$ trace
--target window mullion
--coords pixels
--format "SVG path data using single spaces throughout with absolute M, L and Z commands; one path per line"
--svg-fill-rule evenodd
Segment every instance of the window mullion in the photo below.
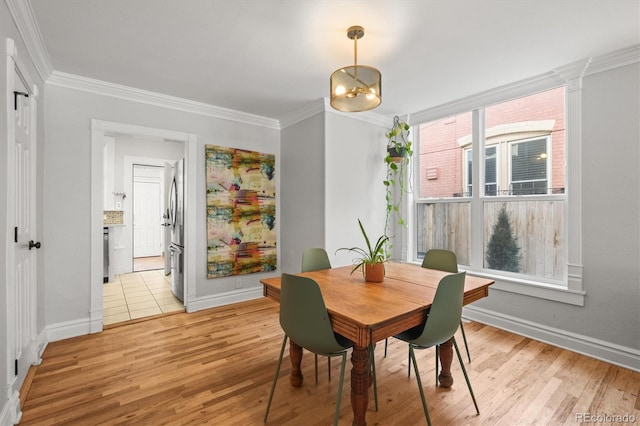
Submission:
M 473 110 L 472 116 L 472 192 L 470 214 L 471 243 L 470 256 L 470 265 L 473 269 L 478 270 L 483 268 L 484 249 L 483 244 L 483 229 L 484 217 L 482 199 L 484 197 L 485 179 L 485 167 L 484 118 L 484 109 Z

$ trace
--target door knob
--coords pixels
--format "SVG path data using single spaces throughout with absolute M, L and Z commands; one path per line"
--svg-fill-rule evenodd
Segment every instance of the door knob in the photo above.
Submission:
M 39 249 L 41 247 L 41 243 L 39 242 L 35 242 L 35 244 L 33 240 L 30 240 L 29 243 L 29 250 L 30 250 L 35 247 L 37 249 Z

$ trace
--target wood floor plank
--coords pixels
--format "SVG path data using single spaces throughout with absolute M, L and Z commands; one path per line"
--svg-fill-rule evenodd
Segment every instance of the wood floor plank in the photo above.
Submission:
M 282 339 L 277 304 L 269 299 L 260 299 L 189 314 L 180 313 L 107 329 L 101 333 L 50 343 L 43 354 L 43 361 L 35 370 L 28 393 L 24 396 L 22 425 L 232 425 L 261 425 Z M 465 363 L 480 407 L 480 417 L 476 415 L 457 360 L 451 364 L 455 382 L 451 390 L 435 386 L 435 357 L 432 349 L 416 352 L 433 425 L 549 425 L 576 424 L 577 413 L 633 415 L 640 421 L 640 373 L 632 371 L 471 321 L 465 327 L 473 362 Z M 332 424 L 340 369 L 338 362 L 331 363 L 331 381 L 327 379 L 328 367 L 325 360 L 319 361 L 319 382 L 315 384 L 313 356 L 305 352 L 302 363 L 304 382 L 301 388 L 292 388 L 289 383 L 290 362 L 287 349 L 275 393 L 268 425 L 325 425 Z M 384 358 L 382 345 L 376 345 L 376 365 L 380 408 L 376 413 L 371 395 L 367 415 L 368 425 L 422 425 L 425 421 L 414 372 L 407 378 L 407 345 L 401 341 L 389 339 L 388 356 Z M 348 364 L 340 414 L 340 424 L 349 425 L 352 419 Z

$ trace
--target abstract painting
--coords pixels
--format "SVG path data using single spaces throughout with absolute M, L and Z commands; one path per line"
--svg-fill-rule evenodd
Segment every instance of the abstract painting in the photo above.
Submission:
M 275 155 L 225 147 L 205 145 L 207 197 L 207 278 L 216 278 L 275 270 L 277 265 L 276 240 Z

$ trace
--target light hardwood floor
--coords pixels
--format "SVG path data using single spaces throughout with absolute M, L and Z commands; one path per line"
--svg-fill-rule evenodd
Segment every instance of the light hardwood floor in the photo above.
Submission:
M 261 425 L 283 335 L 278 322 L 278 304 L 270 300 L 260 299 L 189 314 L 179 313 L 108 329 L 101 333 L 50 343 L 43 354 L 43 362 L 37 367 L 23 406 L 22 425 L 104 425 L 127 424 L 158 425 Z M 451 390 L 434 386 L 434 350 L 416 352 L 433 425 L 576 425 L 580 415 L 634 416 L 635 422 L 640 422 L 640 373 L 635 372 L 478 323 L 465 325 L 473 360 L 467 367 L 481 412 L 477 417 L 456 358 L 452 366 L 455 382 Z M 328 382 L 326 358 L 319 359 L 319 383 L 314 383 L 313 355 L 305 354 L 302 367 L 305 380 L 301 388 L 292 388 L 288 381 L 290 364 L 287 350 L 269 418 L 268 425 L 327 425 L 332 423 L 338 384 L 339 362 L 332 362 L 332 379 Z M 388 357 L 384 358 L 382 345 L 377 346 L 376 361 L 380 411 L 373 411 L 373 401 L 368 405 L 367 420 L 368 425 L 420 425 L 425 423 L 414 373 L 407 379 L 407 346 L 390 338 Z M 339 424 L 351 425 L 352 415 L 349 394 L 349 373 L 347 369 Z

